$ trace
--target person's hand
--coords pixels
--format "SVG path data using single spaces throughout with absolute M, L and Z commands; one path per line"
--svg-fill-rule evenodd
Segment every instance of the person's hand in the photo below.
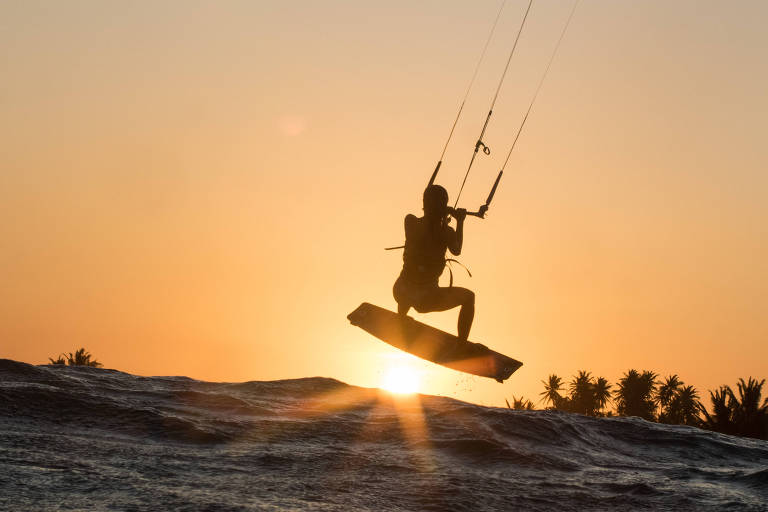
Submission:
M 488 205 L 487 204 L 483 204 L 485 205 L 480 206 L 478 213 L 479 213 L 480 218 L 484 218 L 486 213 L 488 209 Z
M 463 208 L 453 209 L 452 215 L 456 218 L 457 222 L 461 222 L 465 220 L 466 218 L 467 213 L 466 209 Z

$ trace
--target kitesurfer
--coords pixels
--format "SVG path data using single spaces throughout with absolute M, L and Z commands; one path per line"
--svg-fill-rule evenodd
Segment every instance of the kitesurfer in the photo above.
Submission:
M 425 190 L 423 196 L 423 218 L 409 213 L 404 219 L 405 241 L 402 270 L 393 287 L 393 295 L 398 304 L 398 313 L 406 316 L 411 307 L 421 313 L 444 311 L 460 306 L 458 321 L 458 338 L 467 341 L 474 316 L 475 295 L 471 290 L 461 287 L 440 287 L 438 281 L 446 265 L 446 250 L 457 256 L 461 253 L 463 242 L 463 229 L 467 211 L 461 208 L 455 209 L 448 207 L 448 193 L 442 186 L 431 184 Z M 455 230 L 448 225 L 449 215 L 455 217 L 457 224 Z

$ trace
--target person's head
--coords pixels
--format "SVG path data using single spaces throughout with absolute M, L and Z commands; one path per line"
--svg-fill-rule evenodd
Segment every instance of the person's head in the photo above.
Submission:
M 432 184 L 428 186 L 424 191 L 423 196 L 423 208 L 426 217 L 441 218 L 447 216 L 448 194 L 446 189 L 441 186 Z

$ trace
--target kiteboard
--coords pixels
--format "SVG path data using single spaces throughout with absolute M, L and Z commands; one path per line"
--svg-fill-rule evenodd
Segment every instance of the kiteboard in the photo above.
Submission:
M 419 357 L 455 370 L 493 379 L 501 383 L 511 376 L 523 363 L 492 350 L 481 344 L 462 340 L 455 336 L 417 321 L 407 316 L 398 314 L 369 303 L 363 303 L 347 317 L 351 324 L 359 327 L 388 344 Z

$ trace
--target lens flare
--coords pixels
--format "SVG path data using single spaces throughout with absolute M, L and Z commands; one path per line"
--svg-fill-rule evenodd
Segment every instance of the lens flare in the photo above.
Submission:
M 279 118 L 278 123 L 280 129 L 283 134 L 292 137 L 297 136 L 304 132 L 307 127 L 307 119 L 301 116 L 295 115 L 285 115 Z
M 419 374 L 414 369 L 407 366 L 400 365 L 391 367 L 384 373 L 379 387 L 391 392 L 401 394 L 409 394 L 419 392 L 420 382 Z

